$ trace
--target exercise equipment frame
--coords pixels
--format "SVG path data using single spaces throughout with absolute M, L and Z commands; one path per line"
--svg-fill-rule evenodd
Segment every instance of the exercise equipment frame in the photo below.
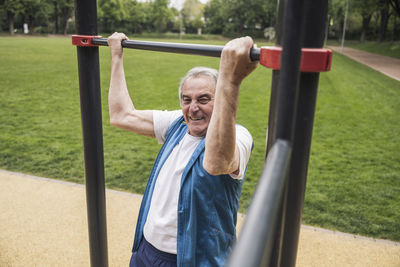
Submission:
M 262 65 L 273 68 L 265 166 L 248 212 L 239 240 L 228 260 L 228 267 L 254 266 L 295 266 L 302 209 L 303 205 L 318 85 L 319 72 L 331 70 L 332 51 L 321 49 L 324 39 L 328 0 L 280 0 L 279 4 L 276 47 L 255 49 L 252 54 L 252 60 L 259 60 Z M 97 35 L 97 11 L 96 0 L 75 0 L 75 15 L 77 35 L 73 41 L 77 48 L 81 110 L 85 167 L 85 175 L 91 266 L 108 266 L 104 172 L 102 121 L 100 92 L 99 45 L 107 45 L 106 40 Z M 198 54 L 204 53 L 181 47 L 168 51 L 170 47 L 161 49 L 152 47 L 148 50 L 181 53 Z M 154 45 L 154 41 L 146 44 L 129 41 L 124 41 L 123 46 L 143 50 L 143 46 Z M 213 45 L 212 52 L 206 52 L 206 56 L 220 56 L 223 47 Z M 305 59 L 309 56 L 313 59 Z

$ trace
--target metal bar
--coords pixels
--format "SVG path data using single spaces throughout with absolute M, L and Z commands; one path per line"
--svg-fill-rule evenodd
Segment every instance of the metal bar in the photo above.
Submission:
M 273 239 L 270 238 L 273 234 L 278 217 L 280 205 L 279 204 L 282 197 L 285 182 L 286 172 L 289 165 L 290 146 L 288 141 L 281 140 L 277 140 L 268 155 L 264 170 L 262 174 L 250 207 L 247 213 L 246 219 L 240 234 L 239 241 L 235 246 L 228 261 L 227 267 L 252 267 L 267 266 L 270 261 L 271 253 L 273 245 Z
M 278 99 L 278 92 L 279 84 L 280 70 L 273 70 L 272 73 L 271 89 L 270 100 L 269 113 L 267 133 L 267 137 L 266 152 L 265 157 L 267 157 L 268 153 L 276 139 L 275 133 L 276 123 L 276 118 Z M 276 37 L 275 46 L 281 46 L 282 44 L 283 24 L 283 20 L 285 8 L 285 3 L 283 0 L 278 3 L 278 17 L 276 25 Z
M 318 89 L 319 73 L 301 73 L 300 77 L 299 92 L 299 96 L 295 128 L 295 135 L 293 141 L 292 159 L 289 173 L 286 215 L 285 218 L 285 231 L 283 236 L 282 249 L 281 266 L 295 266 L 296 262 L 299 232 L 300 232 L 301 218 L 305 194 L 309 155 L 311 145 L 312 133 L 314 118 L 317 94 Z M 303 47 L 321 48 L 324 43 L 325 28 L 328 4 L 328 0 L 305 0 L 304 31 L 304 36 Z
M 301 53 L 302 35 L 303 29 L 302 24 L 303 18 L 302 14 L 303 4 L 303 0 L 287 0 L 284 18 L 284 30 L 282 44 L 281 67 L 279 80 L 277 113 L 276 114 L 276 138 L 292 141 L 294 133 L 294 124 L 296 116 L 296 110 L 298 95 L 298 84 L 300 71 Z
M 81 111 L 85 166 L 86 198 L 87 202 L 88 225 L 90 248 L 90 256 L 91 266 L 108 266 L 107 238 L 106 225 L 106 211 L 104 173 L 103 142 L 100 85 L 99 56 L 98 47 L 77 47 Z M 76 26 L 78 34 L 97 35 L 97 13 L 96 0 L 75 0 L 75 10 Z
M 164 52 L 177 53 L 184 54 L 199 55 L 213 57 L 220 57 L 222 50 L 224 46 L 212 45 L 189 44 L 185 43 L 161 42 L 148 41 L 128 40 L 122 40 L 122 47 L 127 48 L 145 50 Z M 252 48 L 250 51 L 250 57 L 253 62 L 259 60 L 260 54 L 260 48 Z M 91 43 L 95 45 L 108 46 L 106 38 L 92 38 Z
M 304 0 L 284 0 L 279 2 L 279 5 L 283 5 L 282 11 L 278 14 L 282 16 L 277 20 L 282 20 L 283 25 L 281 34 L 282 42 L 281 71 L 280 69 L 278 89 L 276 98 L 277 102 L 275 108 L 273 120 L 274 122 L 272 130 L 275 140 L 271 140 L 274 144 L 276 139 L 281 139 L 289 141 L 291 145 L 294 134 L 294 128 L 296 117 L 296 113 L 298 101 L 298 84 L 300 71 L 302 39 L 303 37 L 303 12 Z M 281 266 L 282 242 L 285 231 L 285 217 L 287 213 L 287 185 L 285 188 L 281 204 L 281 215 L 278 222 L 273 236 L 274 242 L 273 250 L 271 260 L 267 266 Z

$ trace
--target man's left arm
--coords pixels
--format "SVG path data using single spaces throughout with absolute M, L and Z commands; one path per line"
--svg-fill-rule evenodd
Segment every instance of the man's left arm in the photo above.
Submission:
M 215 175 L 237 173 L 239 170 L 239 151 L 236 142 L 236 117 L 240 85 L 244 78 L 248 76 L 256 67 L 258 63 L 250 61 L 250 50 L 253 46 L 253 40 L 249 37 L 243 37 L 231 41 L 226 44 L 222 52 L 221 56 L 219 74 L 215 92 L 214 108 L 206 136 L 206 145 L 203 166 L 208 173 Z

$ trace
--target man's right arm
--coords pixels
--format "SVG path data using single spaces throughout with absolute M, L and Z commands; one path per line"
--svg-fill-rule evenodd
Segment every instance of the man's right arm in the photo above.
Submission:
M 111 75 L 109 93 L 109 105 L 110 123 L 114 126 L 131 131 L 135 133 L 155 138 L 153 120 L 153 110 L 136 110 L 129 95 L 126 82 L 123 65 L 123 50 L 121 45 L 121 41 L 128 38 L 122 33 L 115 33 L 108 38 L 108 43 L 111 53 Z

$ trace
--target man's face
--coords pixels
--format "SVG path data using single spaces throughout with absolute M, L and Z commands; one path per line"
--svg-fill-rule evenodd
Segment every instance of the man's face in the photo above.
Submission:
M 185 81 L 182 91 L 182 96 L 181 101 L 182 111 L 189 130 L 189 134 L 193 136 L 200 137 L 205 136 L 206 134 L 213 110 L 214 101 L 215 85 L 214 80 L 207 76 L 199 76 L 194 78 L 190 78 Z

